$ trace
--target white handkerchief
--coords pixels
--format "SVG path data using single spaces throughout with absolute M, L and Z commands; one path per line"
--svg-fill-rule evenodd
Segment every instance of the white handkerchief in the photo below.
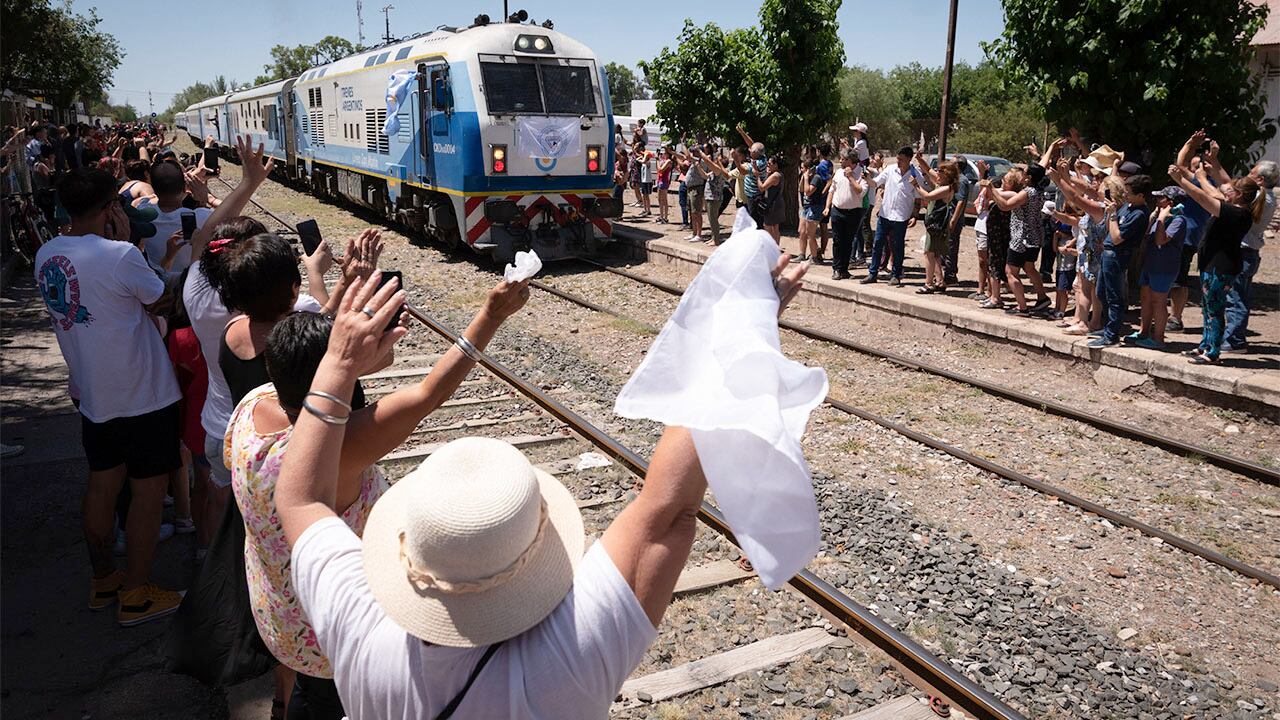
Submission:
M 731 236 L 707 261 L 616 401 L 615 413 L 626 418 L 644 418 L 689 428 L 712 493 L 745 552 L 767 588 L 777 588 L 800 570 L 815 556 L 820 542 L 819 519 L 808 467 L 799 444 L 811 411 L 825 398 L 828 387 L 825 371 L 787 359 L 780 350 L 777 320 L 779 301 L 770 273 L 781 253 L 769 234 L 756 227 L 745 210 L 740 210 Z
M 542 262 L 534 250 L 526 252 L 518 251 L 515 256 L 515 263 L 506 265 L 504 279 L 509 283 L 519 282 L 533 277 L 542 267 Z

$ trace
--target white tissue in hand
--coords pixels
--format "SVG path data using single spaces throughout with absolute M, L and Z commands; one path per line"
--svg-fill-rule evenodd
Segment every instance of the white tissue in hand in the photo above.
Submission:
M 505 281 L 513 283 L 522 281 L 533 277 L 542 267 L 542 262 L 534 250 L 529 252 L 520 251 L 515 254 L 515 264 L 507 264 L 504 274 Z
M 712 254 L 615 403 L 615 412 L 622 417 L 651 419 L 667 425 L 688 427 L 716 502 L 766 587 L 777 588 L 805 566 L 818 551 L 820 540 L 819 518 L 809 472 L 799 443 L 811 412 L 824 399 L 828 387 L 825 372 L 785 358 L 780 349 L 777 321 L 779 302 L 771 272 L 781 254 L 776 243 L 740 210 L 733 235 Z

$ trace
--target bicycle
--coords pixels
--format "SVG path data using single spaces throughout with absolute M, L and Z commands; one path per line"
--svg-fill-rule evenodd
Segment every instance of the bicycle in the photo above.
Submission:
M 28 264 L 33 264 L 37 252 L 42 245 L 53 237 L 53 233 L 43 212 L 32 199 L 32 193 L 10 193 L 3 196 L 9 226 L 11 246 Z

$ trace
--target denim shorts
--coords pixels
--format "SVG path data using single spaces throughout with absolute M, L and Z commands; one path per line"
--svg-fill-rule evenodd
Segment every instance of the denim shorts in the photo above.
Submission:
M 822 208 L 817 208 L 813 206 L 805 206 L 803 209 L 803 216 L 805 220 L 812 222 L 820 222 L 822 219 Z

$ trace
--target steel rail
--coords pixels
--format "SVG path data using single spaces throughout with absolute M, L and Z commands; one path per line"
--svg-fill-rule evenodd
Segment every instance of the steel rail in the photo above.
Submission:
M 1189 456 L 1199 457 L 1212 464 L 1271 485 L 1280 485 L 1280 472 L 1249 460 L 1233 456 L 1202 446 L 1155 434 L 1137 426 L 1078 409 L 1056 401 L 1035 396 L 926 362 L 913 359 L 895 352 L 878 348 L 782 318 L 779 326 L 802 335 L 887 360 L 910 369 L 921 371 L 975 387 L 987 393 L 1056 415 L 1085 423 L 1114 434 Z M 651 286 L 680 297 L 684 291 L 678 287 L 625 270 L 604 265 L 588 259 L 579 260 L 610 272 Z
M 297 234 L 296 227 L 286 222 L 259 203 L 250 196 L 248 202 L 292 233 Z M 212 176 L 220 181 L 228 188 L 234 190 L 235 187 L 219 175 Z
M 946 453 L 968 464 L 1057 499 L 1118 524 L 1135 530 L 1220 566 L 1274 587 L 1280 590 L 1280 577 L 1164 530 L 1113 510 L 1063 489 L 1033 478 L 1019 471 L 974 454 L 947 442 L 827 395 L 825 403 L 840 411 L 874 423 L 916 442 Z M 530 285 L 572 303 L 603 313 L 637 323 L 656 332 L 657 328 L 595 303 L 537 280 L 531 280 Z
M 805 569 L 788 582 L 805 597 L 846 624 L 956 706 L 976 718 L 995 720 L 1025 720 L 1023 716 L 946 663 L 845 595 L 825 580 Z M 647 472 L 647 461 L 579 415 L 531 385 L 486 353 L 478 352 L 479 364 L 571 428 L 596 447 L 617 460 L 634 475 L 643 478 Z M 737 541 L 720 511 L 704 500 L 698 518 L 736 545 Z M 459 335 L 419 309 L 406 305 L 408 314 L 450 342 L 456 342 Z

